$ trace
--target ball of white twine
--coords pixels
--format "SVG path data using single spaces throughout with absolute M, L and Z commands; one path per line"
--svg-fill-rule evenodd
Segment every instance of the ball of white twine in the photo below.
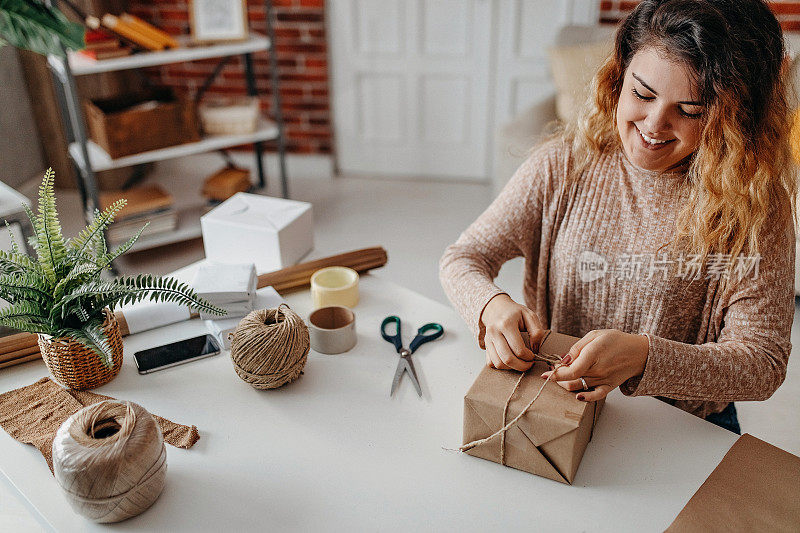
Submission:
M 56 479 L 73 509 L 90 520 L 103 523 L 116 522 L 138 515 L 152 505 L 159 496 L 164 486 L 166 471 L 166 452 L 160 428 L 151 414 L 136 403 L 113 400 L 106 400 L 87 407 L 75 413 L 60 426 L 53 441 L 53 466 Z

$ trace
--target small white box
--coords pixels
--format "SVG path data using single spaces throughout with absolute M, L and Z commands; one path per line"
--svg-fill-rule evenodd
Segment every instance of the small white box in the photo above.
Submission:
M 206 258 L 223 263 L 254 263 L 259 274 L 270 272 L 295 264 L 313 248 L 313 224 L 312 205 L 309 203 L 246 193 L 238 193 L 200 218 Z
M 231 303 L 251 302 L 255 297 L 257 286 L 257 276 L 255 267 L 253 263 L 242 264 L 222 263 L 211 261 L 206 261 L 201 264 L 196 273 L 191 284 L 197 295 L 215 305 Z
M 241 318 L 230 318 L 223 317 L 204 321 L 210 334 L 214 335 L 220 343 L 226 350 L 230 348 L 230 339 L 228 339 L 228 334 L 233 333 L 241 320 Z M 284 300 L 273 287 L 269 286 L 257 291 L 255 300 L 254 309 L 260 309 L 277 308 Z

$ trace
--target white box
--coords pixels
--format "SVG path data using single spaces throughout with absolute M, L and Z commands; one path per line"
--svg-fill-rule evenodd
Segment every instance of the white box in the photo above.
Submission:
M 225 349 L 230 349 L 230 339 L 228 339 L 228 334 L 233 333 L 241 320 L 241 318 L 231 318 L 222 317 L 204 321 L 209 332 L 219 341 L 221 346 Z M 254 309 L 260 309 L 277 308 L 284 300 L 273 287 L 269 286 L 257 291 L 255 300 Z
M 295 264 L 313 248 L 313 224 L 312 205 L 309 203 L 246 193 L 239 192 L 200 218 L 206 259 L 227 263 L 254 263 L 259 274 L 270 272 Z
M 198 296 L 215 305 L 231 303 L 252 302 L 255 297 L 257 286 L 257 275 L 255 265 L 251 263 L 236 264 L 230 263 L 221 263 L 206 260 L 200 265 L 190 285 Z

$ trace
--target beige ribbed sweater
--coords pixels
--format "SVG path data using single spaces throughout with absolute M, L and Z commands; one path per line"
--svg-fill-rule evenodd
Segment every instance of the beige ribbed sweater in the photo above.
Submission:
M 493 283 L 503 263 L 517 256 L 525 257 L 524 303 L 536 313 L 548 329 L 579 337 L 594 329 L 614 329 L 648 336 L 649 352 L 644 373 L 620 385 L 623 394 L 657 396 L 674 399 L 677 407 L 702 417 L 722 410 L 730 400 L 766 400 L 784 380 L 791 347 L 790 334 L 794 311 L 795 230 L 792 224 L 773 224 L 765 231 L 758 259 L 735 261 L 746 274 L 738 284 L 723 284 L 715 273 L 714 257 L 705 263 L 698 276 L 696 259 L 673 254 L 671 246 L 655 252 L 674 235 L 676 215 L 689 196 L 685 173 L 658 174 L 633 166 L 620 150 L 603 156 L 582 176 L 574 191 L 559 195 L 567 170 L 569 147 L 558 139 L 537 148 L 487 210 L 446 250 L 440 262 L 440 279 L 449 299 L 483 344 L 483 332 L 478 319 L 489 299 L 504 291 Z M 730 258 L 716 256 L 717 267 Z

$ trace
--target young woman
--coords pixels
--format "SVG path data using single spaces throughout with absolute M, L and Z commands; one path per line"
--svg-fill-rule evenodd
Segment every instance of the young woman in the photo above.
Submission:
M 520 331 L 528 331 L 535 351 L 546 329 L 580 337 L 552 378 L 583 401 L 599 400 L 618 386 L 625 395 L 651 395 L 739 433 L 733 400 L 766 400 L 785 379 L 794 309 L 794 203 L 797 192 L 788 145 L 789 117 L 781 69 L 784 53 L 781 28 L 762 0 L 644 0 L 622 23 L 616 35 L 614 53 L 596 75 L 592 101 L 576 123 L 533 151 L 490 207 L 443 253 L 439 275 L 450 300 L 473 329 L 491 367 L 524 371 L 532 366 L 533 352 L 525 345 Z M 492 282 L 503 263 L 517 256 L 525 257 L 524 305 L 516 302 Z

